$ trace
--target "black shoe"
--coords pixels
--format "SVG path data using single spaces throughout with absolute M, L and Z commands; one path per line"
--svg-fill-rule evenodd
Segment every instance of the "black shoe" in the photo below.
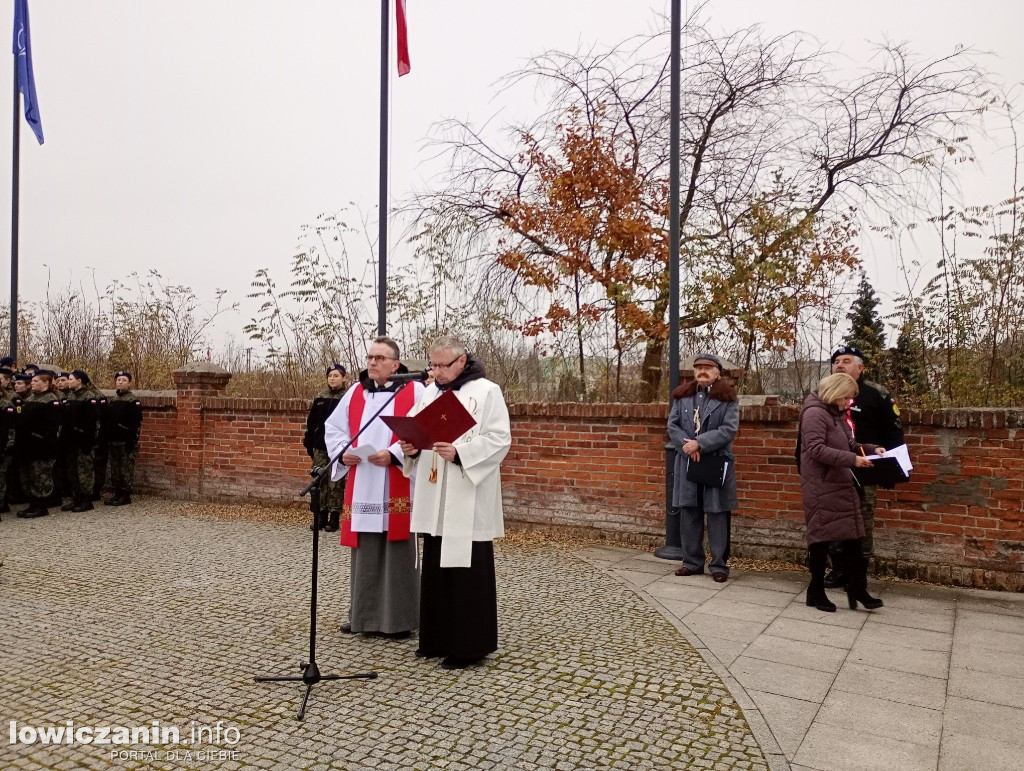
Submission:
M 851 592 L 847 592 L 848 601 L 850 609 L 856 609 L 858 602 L 863 605 L 866 610 L 873 610 L 883 607 L 884 603 L 880 598 L 872 598 L 866 590 L 857 594 Z
M 808 587 L 806 599 L 806 605 L 810 607 L 814 607 L 821 611 L 828 612 L 836 612 L 837 606 L 829 600 L 823 589 L 819 594 L 814 592 Z
M 469 659 L 451 656 L 444 658 L 440 665 L 442 669 L 453 670 L 464 669 L 480 662 L 481 658 Z
M 131 500 L 129 496 L 125 495 L 118 495 L 106 502 L 105 505 L 112 506 L 121 506 L 130 504 Z
M 94 506 L 91 500 L 86 499 L 73 505 L 70 509 L 71 512 L 79 513 L 94 510 Z
M 35 518 L 40 517 L 47 516 L 49 513 L 48 509 L 44 507 L 39 507 L 29 512 L 24 512 L 22 515 L 27 518 Z
M 834 570 L 827 573 L 824 579 L 824 587 L 834 589 L 841 588 L 845 588 L 847 584 L 846 576 Z
M 329 511 L 327 524 L 322 528 L 327 532 L 337 532 L 340 528 L 340 511 Z
M 340 632 L 347 634 L 353 634 L 354 632 L 349 622 L 345 622 L 340 625 Z
M 76 504 L 74 500 L 71 500 L 61 506 L 59 510 L 66 512 L 72 511 Z

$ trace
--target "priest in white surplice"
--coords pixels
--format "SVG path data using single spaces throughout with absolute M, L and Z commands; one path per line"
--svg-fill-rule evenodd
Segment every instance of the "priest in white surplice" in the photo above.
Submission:
M 399 639 L 408 637 L 418 622 L 419 587 L 416 566 L 416 542 L 410 531 L 411 486 L 402 469 L 404 454 L 390 428 L 378 418 L 371 422 L 332 470 L 332 479 L 337 480 L 348 474 L 344 506 L 342 512 L 341 545 L 351 547 L 351 600 L 349 620 L 340 627 L 344 633 L 378 634 Z M 325 425 L 325 442 L 331 458 L 364 426 L 391 397 L 398 386 L 387 382 L 387 377 L 405 369 L 401 364 L 399 347 L 391 338 L 377 337 L 369 348 L 367 369 L 360 373 L 359 381 L 348 390 Z M 421 382 L 405 386 L 381 414 L 406 416 L 424 391 Z
M 466 347 L 454 337 L 437 339 L 428 351 L 435 382 L 426 388 L 413 413 L 424 409 L 446 390 L 451 390 L 476 421 L 476 425 L 453 443 L 435 443 L 432 450 L 417 451 L 412 445 L 403 443 L 405 474 L 415 473 L 412 531 L 424 534 L 422 566 L 419 648 L 415 653 L 421 657 L 444 657 L 441 666 L 452 670 L 474 664 L 498 648 L 497 605 L 493 539 L 504 536 L 500 473 L 499 468 L 511 445 L 509 413 L 499 386 L 486 379 L 483 366 L 467 353 Z

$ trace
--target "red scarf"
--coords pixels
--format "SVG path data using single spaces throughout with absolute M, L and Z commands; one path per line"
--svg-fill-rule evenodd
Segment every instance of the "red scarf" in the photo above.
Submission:
M 388 471 L 389 488 L 388 495 L 388 522 L 387 541 L 407 541 L 410 536 L 410 517 L 411 513 L 410 480 L 399 470 L 389 466 Z M 358 544 L 358 533 L 351 530 L 352 502 L 355 476 L 358 470 L 358 465 L 349 468 L 341 525 L 340 545 L 356 548 Z M 364 388 L 359 384 L 353 391 L 348 413 L 350 436 L 355 436 L 360 429 L 365 406 Z M 393 415 L 405 416 L 415 406 L 415 387 L 406 387 L 399 392 L 395 399 Z M 391 443 L 398 442 L 397 437 L 393 433 Z M 358 438 L 352 445 L 358 446 Z

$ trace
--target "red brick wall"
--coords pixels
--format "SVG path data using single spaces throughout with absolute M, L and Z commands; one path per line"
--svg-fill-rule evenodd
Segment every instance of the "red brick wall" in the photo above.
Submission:
M 905 411 L 907 439 L 915 466 L 911 482 L 893 491 L 880 491 L 875 534 L 876 570 L 949 583 L 1024 590 L 1024 410 Z M 644 543 L 660 543 L 664 536 L 666 406 L 660 405 L 512 404 L 513 447 L 503 467 L 506 519 L 514 525 L 564 528 Z M 297 494 L 308 481 L 308 459 L 300 443 L 307 406 L 306 401 L 224 398 L 220 382 L 189 389 L 177 405 L 166 397 L 143 397 L 146 414 L 137 476 L 141 488 L 204 500 L 299 502 Z M 800 560 L 804 551 L 799 479 L 793 461 L 797 408 L 790 406 L 744 407 L 735 446 L 740 507 L 734 514 L 734 554 Z

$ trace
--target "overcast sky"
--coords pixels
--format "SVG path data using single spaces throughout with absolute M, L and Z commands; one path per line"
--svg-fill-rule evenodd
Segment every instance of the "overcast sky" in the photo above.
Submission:
M 353 202 L 371 214 L 377 201 L 379 2 L 367 0 L 30 0 L 35 75 L 46 144 L 40 147 L 23 123 L 21 161 L 21 285 L 23 301 L 42 297 L 49 270 L 56 287 L 96 279 L 102 289 L 111 279 L 156 268 L 172 282 L 189 284 L 205 299 L 218 287 L 242 301 L 256 268 L 267 267 L 283 280 L 302 225 Z M 645 0 L 518 0 L 512 4 L 467 0 L 407 0 L 412 73 L 392 83 L 391 195 L 400 201 L 432 171 L 422 144 L 432 123 L 451 116 L 481 122 L 500 109 L 507 120 L 530 116 L 536 105 L 495 102 L 494 81 L 546 49 L 574 49 L 581 43 L 612 43 L 649 29 L 669 3 Z M 705 13 L 711 25 L 725 30 L 761 22 L 771 34 L 801 29 L 844 53 L 853 67 L 863 61 L 868 40 L 905 40 L 923 54 L 938 56 L 961 44 L 996 53 L 986 64 L 1006 84 L 1024 82 L 1024 9 L 1019 0 L 978 0 L 970 4 L 916 0 L 862 0 L 856 4 L 801 0 L 710 0 Z M 977 203 L 1010 196 L 1004 135 L 979 147 L 984 171 L 971 177 L 965 193 Z M 866 244 L 865 265 L 883 293 L 892 288 L 891 256 L 883 246 Z M 9 150 L 0 201 L 3 261 L 9 253 Z M 237 331 L 253 312 L 251 301 L 222 331 Z M 0 120 L 0 146 L 10 148 L 10 123 Z M 6 26 L 13 17 L 12 0 L 3 0 L 0 18 Z M 8 271 L 2 270 L 0 290 L 9 297 Z

